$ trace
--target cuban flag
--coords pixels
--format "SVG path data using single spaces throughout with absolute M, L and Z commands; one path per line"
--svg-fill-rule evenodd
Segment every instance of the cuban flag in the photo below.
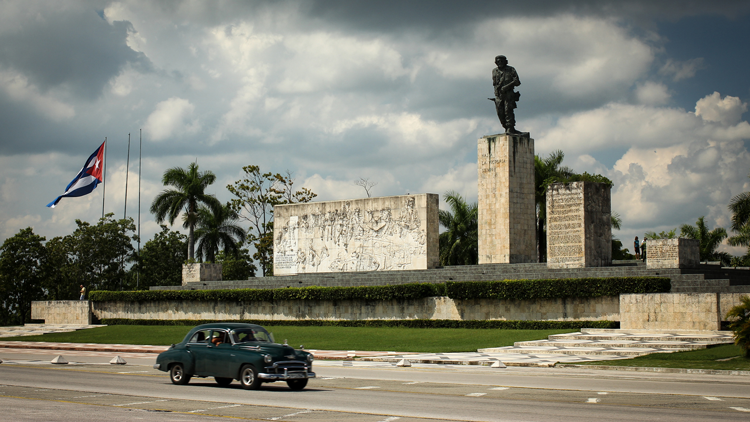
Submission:
M 64 194 L 60 195 L 46 207 L 54 208 L 63 197 L 78 197 L 86 195 L 90 193 L 95 189 L 97 185 L 103 181 L 102 177 L 103 173 L 103 161 L 104 151 L 106 140 L 88 159 L 83 167 L 67 187 Z

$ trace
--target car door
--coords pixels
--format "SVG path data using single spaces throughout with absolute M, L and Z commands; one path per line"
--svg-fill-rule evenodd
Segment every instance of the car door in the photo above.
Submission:
M 205 365 L 206 371 L 205 375 L 219 377 L 229 377 L 234 378 L 238 371 L 233 371 L 230 362 L 232 360 L 233 350 L 231 341 L 227 330 L 219 329 L 214 329 L 212 333 L 212 339 L 223 338 L 220 343 L 215 341 L 209 342 L 207 347 L 204 352 L 203 362 Z
M 208 355 L 208 350 L 210 342 L 212 330 L 208 329 L 202 330 L 195 333 L 188 342 L 187 347 L 190 353 L 193 358 L 194 372 L 195 375 L 206 375 L 208 370 L 207 363 L 209 362 Z

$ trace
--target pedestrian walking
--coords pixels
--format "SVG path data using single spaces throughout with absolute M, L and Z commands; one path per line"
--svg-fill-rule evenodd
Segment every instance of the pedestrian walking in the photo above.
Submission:
M 82 285 L 80 285 L 80 300 L 85 300 L 86 288 Z
M 635 236 L 634 243 L 634 250 L 636 259 L 640 259 L 641 258 L 640 249 L 640 245 L 638 237 L 639 236 Z

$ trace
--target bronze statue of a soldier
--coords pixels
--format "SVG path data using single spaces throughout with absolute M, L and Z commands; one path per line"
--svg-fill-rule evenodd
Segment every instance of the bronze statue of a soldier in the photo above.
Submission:
M 508 64 L 507 58 L 503 55 L 499 55 L 494 59 L 497 67 L 492 70 L 492 77 L 495 97 L 488 99 L 494 101 L 498 117 L 507 134 L 514 135 L 521 135 L 526 134 L 515 130 L 515 121 L 514 110 L 520 97 L 520 93 L 513 91 L 515 87 L 521 84 L 516 70 Z

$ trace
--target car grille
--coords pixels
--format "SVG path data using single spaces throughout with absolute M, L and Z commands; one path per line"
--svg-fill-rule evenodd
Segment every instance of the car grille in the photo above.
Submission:
M 309 365 L 305 362 L 301 361 L 278 361 L 280 362 L 275 362 L 271 365 L 266 367 L 266 372 L 273 374 L 280 374 L 292 372 L 307 372 L 311 370 L 311 365 Z

